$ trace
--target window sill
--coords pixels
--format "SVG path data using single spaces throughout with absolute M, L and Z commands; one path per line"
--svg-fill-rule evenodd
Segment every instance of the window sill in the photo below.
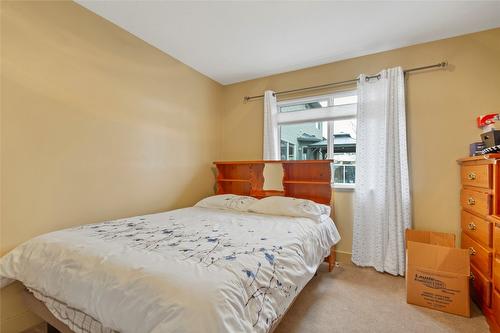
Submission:
M 332 188 L 336 191 L 343 192 L 353 192 L 355 189 L 355 184 L 332 184 Z

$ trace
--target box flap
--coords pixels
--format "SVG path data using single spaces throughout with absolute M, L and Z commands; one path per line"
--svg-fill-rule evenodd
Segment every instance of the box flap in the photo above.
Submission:
M 410 241 L 429 244 L 450 247 L 455 248 L 455 235 L 450 233 L 446 233 L 427 231 L 423 231 L 410 229 L 406 229 L 405 233 L 406 237 L 406 242 Z
M 466 275 L 470 275 L 470 257 L 468 250 L 441 246 L 412 241 L 407 241 L 407 262 L 408 266 L 420 267 L 440 271 Z

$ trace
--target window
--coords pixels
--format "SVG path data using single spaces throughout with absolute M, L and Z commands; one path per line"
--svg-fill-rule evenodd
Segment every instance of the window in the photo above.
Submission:
M 333 172 L 334 184 L 348 184 L 353 185 L 355 181 L 356 144 L 356 121 L 355 117 L 350 119 L 340 120 L 333 121 L 333 157 L 334 161 L 333 166 Z
M 318 99 L 316 100 L 311 100 L 310 102 L 304 101 L 306 102 L 301 102 L 299 99 L 297 103 L 292 102 L 288 103 L 287 104 L 280 107 L 280 112 L 288 112 L 301 111 L 319 108 L 327 107 L 328 105 L 328 99 Z
M 295 160 L 295 145 L 291 143 L 289 143 L 288 154 L 288 160 Z
M 323 96 L 278 102 L 278 121 L 281 144 L 281 159 L 286 160 L 324 159 L 333 158 L 334 162 L 332 167 L 333 183 L 339 188 L 352 188 L 355 182 L 356 148 L 356 119 L 357 97 L 355 90 Z
M 280 150 L 281 160 L 296 160 L 295 155 L 295 144 L 292 143 L 288 141 L 281 139 L 280 146 Z

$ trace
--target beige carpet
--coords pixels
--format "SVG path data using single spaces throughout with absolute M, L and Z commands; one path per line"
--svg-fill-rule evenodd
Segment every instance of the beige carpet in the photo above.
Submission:
M 447 332 L 489 332 L 488 326 L 484 317 L 474 304 L 471 318 L 465 318 L 412 305 L 406 304 L 405 282 L 404 278 L 378 273 L 372 269 L 362 268 L 342 264 L 331 273 L 327 272 L 326 265 L 322 265 L 318 273 L 303 290 L 274 333 L 313 332 L 317 333 L 326 332 L 422 332 L 428 333 Z

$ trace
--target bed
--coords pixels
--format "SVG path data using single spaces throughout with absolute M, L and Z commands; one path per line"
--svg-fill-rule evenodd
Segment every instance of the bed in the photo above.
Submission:
M 215 207 L 199 203 L 195 206 L 166 212 L 80 226 L 39 236 L 19 246 L 0 260 L 0 273 L 4 282 L 6 278 L 20 281 L 27 287 L 26 300 L 32 309 L 49 323 L 63 332 L 268 332 L 274 329 L 296 297 L 311 278 L 324 258 L 331 258 L 332 247 L 341 239 L 329 214 L 322 214 L 317 218 L 270 215 L 237 207 L 244 199 L 238 192 L 233 207 Z

